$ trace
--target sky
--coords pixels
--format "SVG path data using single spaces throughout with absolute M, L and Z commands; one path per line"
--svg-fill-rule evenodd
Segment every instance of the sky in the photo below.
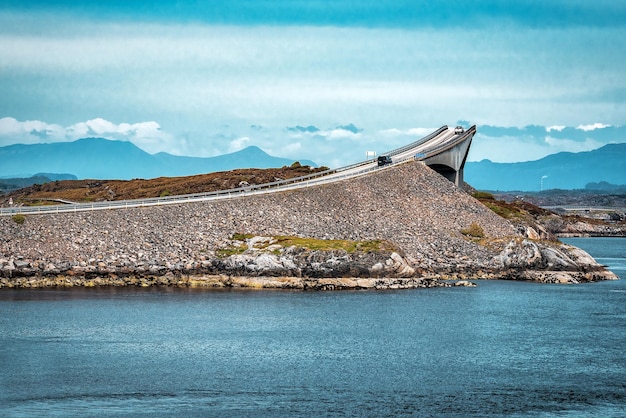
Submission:
M 146 151 L 208 157 L 233 152 L 254 144 L 273 156 L 312 160 L 323 166 L 337 167 L 365 159 L 367 150 L 381 154 L 415 140 L 441 126 L 478 125 L 468 160 L 506 162 L 535 160 L 551 153 L 588 151 L 610 143 L 626 142 L 626 3 L 622 0 L 389 0 L 333 0 L 127 1 L 0 1 L 0 146 L 67 141 L 93 136 L 130 141 Z

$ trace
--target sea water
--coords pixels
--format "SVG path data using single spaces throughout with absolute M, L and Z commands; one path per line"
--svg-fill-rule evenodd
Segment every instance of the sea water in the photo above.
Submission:
M 446 288 L 391 291 L 351 291 L 313 292 L 274 290 L 212 290 L 155 288 L 0 290 L 0 416 L 404 416 L 626 416 L 626 280 L 579 285 L 556 285 L 500 281 L 480 281 L 477 288 Z M 586 250 L 626 279 L 626 239 L 567 239 Z

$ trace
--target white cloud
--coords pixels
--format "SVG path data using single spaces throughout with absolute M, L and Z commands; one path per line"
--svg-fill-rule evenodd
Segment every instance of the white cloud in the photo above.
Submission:
M 231 152 L 235 152 L 243 149 L 250 145 L 250 138 L 248 137 L 241 137 L 231 141 L 228 148 L 230 153 Z
M 152 121 L 146 122 L 141 122 L 132 124 L 126 123 L 116 124 L 101 118 L 97 118 L 83 122 L 69 126 L 66 130 L 68 138 L 76 139 L 87 136 L 103 136 L 112 139 L 127 139 L 131 140 L 137 138 L 159 138 L 165 135 L 161 130 L 160 125 L 156 122 Z
M 125 126 L 125 127 L 129 132 L 133 132 L 135 136 L 142 137 L 159 136 L 163 134 L 159 125 L 159 124 L 153 121 L 148 122 L 138 123 L 137 124 Z M 126 123 L 122 125 L 127 125 Z
M 356 140 L 363 137 L 363 130 L 356 127 L 352 124 L 344 126 L 339 126 L 332 129 L 325 129 L 313 128 L 309 129 L 300 127 L 298 128 L 288 128 L 289 136 L 292 138 L 297 138 L 314 137 L 323 138 L 329 140 L 344 140 L 342 139 Z
M 593 130 L 606 128 L 612 126 L 610 125 L 599 123 L 593 123 L 595 124 L 585 125 L 580 125 L 575 129 L 577 129 L 585 131 L 593 131 Z
M 379 130 L 379 134 L 386 137 L 409 136 L 423 137 L 436 130 L 433 128 L 412 128 L 403 130 L 396 128 L 390 128 L 388 129 Z
M 559 131 L 559 132 L 563 131 L 566 127 L 567 126 L 559 125 L 555 125 L 553 126 L 549 126 L 545 128 L 548 133 L 552 131 Z
M 353 132 L 342 128 L 332 129 L 332 130 L 320 133 L 321 135 L 326 137 L 330 140 L 345 139 L 355 140 L 361 137 L 361 132 Z
M 162 151 L 174 152 L 179 148 L 172 135 L 162 131 L 159 124 L 153 121 L 135 123 L 131 124 L 127 123 L 117 124 L 101 118 L 92 119 L 65 127 L 57 124 L 50 124 L 39 120 L 19 121 L 11 117 L 0 118 L 0 146 L 18 143 L 31 144 L 45 142 L 65 142 L 87 137 L 101 137 L 107 139 L 130 141 L 147 152 L 152 153 Z
M 422 137 L 427 135 L 436 130 L 433 128 L 412 128 L 406 131 L 407 136 L 408 135 Z
M 302 144 L 299 142 L 294 142 L 288 144 L 279 150 L 275 150 L 280 154 L 275 154 L 278 156 L 283 156 L 281 152 L 285 154 L 286 155 L 297 155 L 297 153 L 302 151 Z
M 44 142 L 54 142 L 67 140 L 65 136 L 65 130 L 62 126 L 48 123 L 36 120 L 19 121 L 11 117 L 0 118 L 0 145 L 6 145 L 16 143 L 21 143 L 30 144 Z
M 598 148 L 606 144 L 588 137 L 585 141 L 580 141 L 567 139 L 555 138 L 548 136 L 545 139 L 546 144 L 550 147 L 548 154 L 566 151 L 569 152 L 577 152 L 590 151 Z
M 395 128 L 391 128 L 387 129 L 381 130 L 378 132 L 383 136 L 394 136 L 405 135 L 405 134 L 402 130 Z
M 0 120 L 0 135 L 15 135 L 23 133 L 23 124 L 19 122 L 15 119 L 10 117 L 6 117 L 1 119 Z

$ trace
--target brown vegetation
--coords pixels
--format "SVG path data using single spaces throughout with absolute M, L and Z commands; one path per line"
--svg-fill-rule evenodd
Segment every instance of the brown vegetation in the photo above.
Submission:
M 35 185 L 21 189 L 6 196 L 2 199 L 8 201 L 10 196 L 14 202 L 25 205 L 42 204 L 60 199 L 75 202 L 89 202 L 134 199 L 207 192 L 237 188 L 244 182 L 253 185 L 266 183 L 303 176 L 326 170 L 326 167 L 316 168 L 295 164 L 290 167 L 285 166 L 281 168 L 267 169 L 240 169 L 224 172 L 220 172 L 184 177 L 164 177 L 146 180 L 142 179 L 126 180 L 70 180 L 56 181 L 40 185 Z

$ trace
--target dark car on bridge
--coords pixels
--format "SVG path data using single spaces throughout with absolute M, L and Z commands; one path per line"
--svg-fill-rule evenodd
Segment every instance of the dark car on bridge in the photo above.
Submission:
M 385 155 L 381 156 L 379 156 L 377 160 L 378 166 L 382 166 L 393 163 L 392 162 L 392 160 L 391 156 Z

